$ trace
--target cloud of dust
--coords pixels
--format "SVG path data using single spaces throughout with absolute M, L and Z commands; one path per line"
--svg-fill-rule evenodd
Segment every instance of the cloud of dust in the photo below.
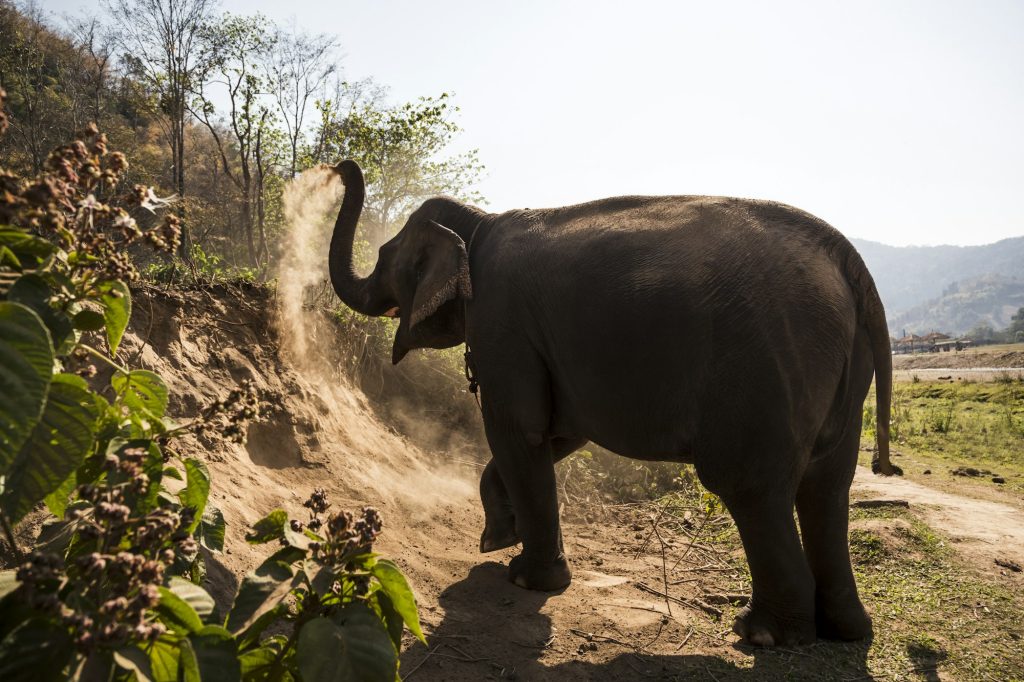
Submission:
M 316 357 L 310 358 L 311 345 L 308 331 L 318 327 L 306 312 L 308 293 L 327 279 L 327 247 L 329 243 L 331 222 L 327 212 L 337 205 L 341 196 L 342 184 L 339 176 L 328 166 L 318 166 L 303 172 L 286 186 L 283 196 L 283 208 L 286 224 L 284 247 L 277 271 L 280 331 L 293 360 L 305 365 Z
M 379 497 L 397 502 L 408 510 L 428 513 L 432 507 L 475 496 L 475 481 L 469 480 L 465 467 L 457 467 L 409 442 L 381 422 L 364 395 L 339 368 L 340 363 L 333 359 L 338 331 L 314 302 L 317 292 L 322 292 L 328 279 L 328 251 L 334 217 L 330 212 L 338 207 L 342 189 L 339 176 L 327 165 L 305 171 L 286 186 L 283 198 L 285 225 L 282 253 L 276 273 L 278 297 L 277 323 L 284 355 L 294 367 L 308 399 L 310 417 L 322 433 L 321 442 L 328 444 L 332 458 L 342 458 L 347 480 L 353 485 L 373 489 Z

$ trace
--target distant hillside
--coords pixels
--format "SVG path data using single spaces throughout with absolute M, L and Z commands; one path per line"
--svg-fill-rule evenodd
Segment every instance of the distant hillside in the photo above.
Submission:
M 979 325 L 988 325 L 999 331 L 1009 325 L 1011 318 L 1024 304 L 1024 279 L 1009 278 L 998 275 L 986 275 L 982 277 L 951 284 L 941 296 L 903 312 L 887 316 L 891 334 L 902 336 L 904 332 L 921 334 L 934 330 L 961 334 Z
M 937 330 L 960 334 L 979 324 L 989 324 L 997 329 L 1007 327 L 1011 315 L 1024 304 L 1024 237 L 1017 237 L 982 246 L 927 246 L 895 247 L 875 242 L 857 239 L 851 240 L 864 259 L 875 280 L 887 311 L 891 333 L 898 334 L 903 331 L 919 333 Z

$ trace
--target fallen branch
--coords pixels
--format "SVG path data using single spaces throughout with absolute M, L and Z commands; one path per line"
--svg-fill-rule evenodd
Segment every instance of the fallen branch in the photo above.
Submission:
M 909 508 L 909 503 L 907 500 L 895 499 L 876 499 L 874 500 L 860 500 L 852 502 L 850 506 L 853 508 L 871 508 L 894 507 Z
M 703 600 L 710 604 L 733 604 L 743 606 L 749 603 L 750 595 L 726 593 L 725 594 L 713 593 L 713 594 L 703 594 Z
M 433 649 L 429 649 L 423 659 L 422 659 L 402 678 L 403 682 L 408 679 L 433 655 L 445 644 L 440 642 L 439 644 L 435 645 Z
M 589 642 L 597 640 L 616 644 L 623 646 L 632 650 L 636 650 L 636 646 L 614 638 L 570 628 L 570 632 L 585 639 Z
M 717 617 L 723 616 L 721 610 L 696 598 L 692 600 L 672 596 L 650 587 L 642 583 L 635 583 L 636 587 L 641 590 L 670 600 L 679 604 L 695 609 L 700 610 L 710 615 Z

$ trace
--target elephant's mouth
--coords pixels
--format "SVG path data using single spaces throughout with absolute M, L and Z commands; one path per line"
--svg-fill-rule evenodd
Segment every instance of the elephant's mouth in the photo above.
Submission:
M 391 318 L 401 318 L 399 306 L 396 306 L 391 308 L 384 313 L 384 316 Z

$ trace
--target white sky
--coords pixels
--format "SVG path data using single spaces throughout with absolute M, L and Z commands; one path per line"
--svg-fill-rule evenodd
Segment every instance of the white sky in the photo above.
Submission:
M 395 102 L 447 91 L 456 93 L 462 135 L 459 148 L 478 148 L 488 174 L 481 187 L 491 210 L 559 205 L 619 194 L 717 194 L 777 199 L 811 211 L 849 235 L 895 244 L 981 244 L 1024 233 L 1024 2 L 911 0 L 820 2 L 521 1 L 500 3 L 462 0 L 411 1 L 223 0 L 223 8 L 239 13 L 256 13 L 339 36 L 349 79 L 371 76 L 391 89 Z M 77 13 L 92 0 L 43 0 L 47 10 Z

